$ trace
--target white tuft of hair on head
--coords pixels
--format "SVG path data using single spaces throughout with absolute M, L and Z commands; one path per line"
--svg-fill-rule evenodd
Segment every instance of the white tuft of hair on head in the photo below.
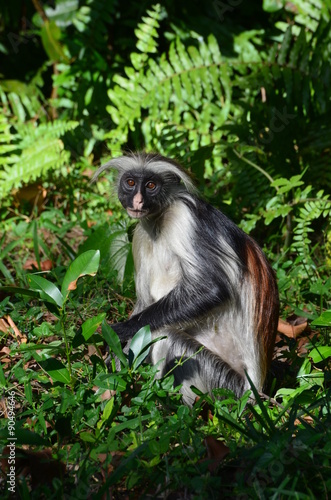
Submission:
M 180 178 L 188 192 L 195 193 L 196 189 L 190 177 L 177 162 L 168 159 L 156 153 L 135 152 L 124 156 L 114 158 L 99 168 L 93 176 L 91 182 L 95 182 L 101 173 L 111 169 L 117 170 L 119 179 L 126 171 L 133 170 L 139 170 L 143 169 L 147 171 L 151 170 L 155 173 L 165 174 L 169 173 L 175 175 Z

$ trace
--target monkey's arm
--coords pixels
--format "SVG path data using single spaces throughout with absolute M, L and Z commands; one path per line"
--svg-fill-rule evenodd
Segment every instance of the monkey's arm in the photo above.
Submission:
M 221 281 L 208 284 L 201 284 L 196 283 L 196 286 L 188 285 L 184 283 L 180 284 L 164 297 L 149 306 L 139 313 L 134 315 L 127 321 L 113 325 L 112 327 L 123 342 L 130 340 L 139 329 L 146 325 L 150 325 L 152 331 L 166 326 L 173 325 L 179 326 L 188 322 L 192 322 L 210 311 L 214 308 L 230 300 L 231 294 L 229 285 L 225 281 Z

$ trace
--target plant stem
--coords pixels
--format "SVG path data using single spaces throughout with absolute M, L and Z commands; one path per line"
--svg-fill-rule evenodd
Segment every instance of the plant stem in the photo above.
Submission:
M 290 246 L 292 235 L 293 230 L 292 229 L 292 216 L 291 212 L 287 214 L 286 219 L 286 229 L 284 245 L 284 250 L 288 249 Z
M 260 172 L 272 183 L 274 182 L 274 179 L 263 169 L 262 168 L 246 158 L 235 150 L 234 148 L 233 151 L 237 157 L 245 162 L 251 166 L 256 169 Z M 275 186 L 276 191 L 278 191 L 278 186 Z
M 73 381 L 71 365 L 70 352 L 69 348 L 69 344 L 66 332 L 65 323 L 65 309 L 63 308 L 60 321 L 61 321 L 61 326 L 65 343 L 66 356 L 67 358 L 69 375 L 70 377 L 70 384 L 72 390 L 73 388 Z

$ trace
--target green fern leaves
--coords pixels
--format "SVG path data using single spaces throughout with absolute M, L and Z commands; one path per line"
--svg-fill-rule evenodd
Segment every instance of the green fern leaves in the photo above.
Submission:
M 107 92 L 113 104 L 107 108 L 118 128 L 109 132 L 110 147 L 118 147 L 127 141 L 128 130 L 135 130 L 136 122 L 143 122 L 143 129 L 147 143 L 161 150 L 165 149 L 164 141 L 170 128 L 175 127 L 177 131 L 182 131 L 196 149 L 200 145 L 206 145 L 219 139 L 219 130 L 228 117 L 231 103 L 231 70 L 221 55 L 218 45 L 214 37 L 210 36 L 206 42 L 200 41 L 198 47 L 191 46 L 187 49 L 178 38 L 171 44 L 168 54 L 163 54 L 160 60 L 149 59 L 147 70 L 134 71 L 127 68 L 127 78 L 119 76 L 114 77 L 116 85 Z M 173 141 L 173 134 L 169 134 L 168 141 Z M 159 138 L 165 133 L 163 140 Z
M 70 152 L 64 150 L 63 143 L 60 138 L 64 133 L 75 128 L 79 124 L 76 122 L 68 122 L 56 121 L 52 123 L 41 124 L 36 128 L 30 123 L 17 126 L 17 130 L 16 134 L 9 132 L 9 125 L 3 115 L 0 124 L 0 154 L 11 151 L 11 156 L 0 156 L 0 195 L 0 199 L 4 197 L 14 189 L 20 187 L 23 183 L 27 183 L 33 181 L 51 169 L 54 171 L 55 175 L 65 175 L 66 171 L 62 168 L 69 163 Z

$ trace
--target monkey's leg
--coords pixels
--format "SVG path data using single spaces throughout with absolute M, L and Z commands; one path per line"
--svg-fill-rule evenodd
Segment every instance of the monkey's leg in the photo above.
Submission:
M 160 375 L 162 376 L 172 370 L 175 378 L 175 385 L 183 384 L 181 391 L 186 404 L 192 405 L 196 397 L 191 388 L 192 385 L 204 393 L 211 393 L 212 389 L 223 387 L 232 390 L 238 398 L 250 387 L 244 373 L 244 366 L 242 375 L 236 371 L 218 355 L 201 344 L 191 336 L 182 331 L 162 331 L 157 331 L 157 337 L 166 334 L 167 338 L 155 344 L 151 354 L 151 359 L 154 365 L 164 357 L 164 361 L 160 363 Z

